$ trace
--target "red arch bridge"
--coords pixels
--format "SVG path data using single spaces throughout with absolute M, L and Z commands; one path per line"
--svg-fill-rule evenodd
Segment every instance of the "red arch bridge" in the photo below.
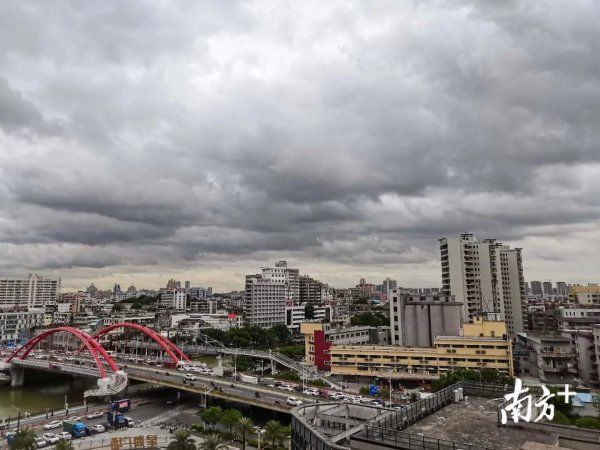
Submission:
M 133 330 L 141 333 L 157 344 L 161 351 L 169 357 L 165 365 L 176 366 L 182 361 L 190 361 L 183 351 L 165 337 L 151 329 L 134 323 L 123 322 L 110 325 L 91 335 L 73 327 L 63 326 L 46 330 L 30 339 L 26 344 L 16 350 L 0 364 L 2 369 L 11 369 L 14 384 L 22 384 L 23 371 L 15 370 L 24 367 L 61 370 L 62 362 L 47 361 L 43 358 L 38 359 L 34 351 L 38 345 L 54 334 L 61 333 L 66 333 L 76 338 L 81 344 L 78 353 L 90 353 L 92 366 L 81 365 L 68 368 L 70 372 L 98 377 L 98 388 L 86 391 L 85 396 L 100 396 L 116 394 L 126 388 L 128 380 L 127 374 L 119 367 L 110 354 L 100 343 L 101 338 L 115 330 Z M 19 377 L 20 372 L 21 381 L 15 380 L 14 377 Z

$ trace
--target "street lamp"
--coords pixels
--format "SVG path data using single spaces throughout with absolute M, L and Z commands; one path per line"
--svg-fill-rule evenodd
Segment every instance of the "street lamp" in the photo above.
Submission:
M 257 435 L 257 444 L 258 450 L 260 450 L 260 440 L 261 434 L 263 434 L 266 430 L 262 428 L 258 428 L 256 431 Z

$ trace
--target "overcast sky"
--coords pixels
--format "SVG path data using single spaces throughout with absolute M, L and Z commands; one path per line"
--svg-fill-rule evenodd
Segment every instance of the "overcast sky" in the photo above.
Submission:
M 485 2 L 437 1 L 176 1 L 1 1 L 0 7 L 0 275 L 61 274 L 66 288 L 84 288 L 86 284 L 159 287 L 172 277 L 221 290 L 243 288 L 243 276 L 279 259 L 338 287 L 354 285 L 361 276 L 378 283 L 388 275 L 404 286 L 439 286 L 440 277 L 438 238 L 468 231 L 524 248 L 525 279 L 599 282 L 600 261 L 600 2 L 571 0 Z

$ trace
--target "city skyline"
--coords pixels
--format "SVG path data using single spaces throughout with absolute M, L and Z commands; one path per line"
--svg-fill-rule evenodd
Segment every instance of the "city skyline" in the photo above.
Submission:
M 365 3 L 359 2 L 195 2 L 136 4 L 118 2 L 27 5 L 10 1 L 0 4 L 5 39 L 0 39 L 0 276 L 20 276 L 32 273 L 63 276 L 65 290 L 82 288 L 91 283 L 158 287 L 174 276 L 221 290 L 242 289 L 245 275 L 280 259 L 335 287 L 350 286 L 362 277 L 375 282 L 389 276 L 408 287 L 441 285 L 437 238 L 468 232 L 497 239 L 523 251 L 525 280 L 595 282 L 600 261 L 600 160 L 598 123 L 597 26 L 600 4 L 578 1 L 578 7 L 538 0 L 512 7 L 464 2 Z

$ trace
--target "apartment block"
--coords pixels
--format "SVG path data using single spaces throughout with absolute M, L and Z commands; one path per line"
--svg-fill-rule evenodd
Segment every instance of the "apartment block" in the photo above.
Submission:
M 61 288 L 61 278 L 55 279 L 41 276 L 34 274 L 30 274 L 25 278 L 0 278 L 0 307 L 10 307 L 43 308 L 46 302 L 55 302 L 59 300 Z
M 577 362 L 577 356 L 571 343 L 571 339 L 560 335 L 539 335 L 520 333 L 515 336 L 516 340 L 514 353 L 515 357 L 515 363 L 518 368 L 518 374 L 537 378 L 543 383 L 551 385 L 558 384 L 572 383 L 578 375 Z
M 436 294 L 421 295 L 402 289 L 393 288 L 389 292 L 390 323 L 391 331 L 391 345 L 397 345 L 427 347 L 432 347 L 435 337 L 439 335 L 450 336 L 458 336 L 462 325 L 462 311 L 463 305 L 455 300 L 453 296 Z
M 280 324 L 286 324 L 285 308 L 290 307 L 298 303 L 300 295 L 299 269 L 288 268 L 286 261 L 280 261 L 273 267 L 262 268 L 262 274 L 246 275 L 245 292 L 245 310 L 246 320 L 252 325 L 267 328 Z
M 589 306 L 600 306 L 600 286 L 595 285 L 582 286 L 576 285 L 571 287 L 569 296 L 572 301 L 580 305 Z
M 463 233 L 456 237 L 439 239 L 442 273 L 442 293 L 446 295 L 454 295 L 457 302 L 463 304 L 463 320 L 467 322 L 484 313 L 498 313 L 506 323 L 509 335 L 523 331 L 524 307 L 526 294 L 521 251 L 520 247 L 513 249 L 493 239 L 479 239 L 470 233 Z
M 160 305 L 159 305 L 161 309 L 172 309 L 178 311 L 186 311 L 187 295 L 185 289 L 170 289 L 160 294 Z
M 476 316 L 473 323 L 464 324 L 461 336 L 436 336 L 433 347 L 332 345 L 329 349 L 330 361 L 326 362 L 332 374 L 356 377 L 376 377 L 397 379 L 434 380 L 446 372 L 461 368 L 475 369 L 490 368 L 508 375 L 513 375 L 512 351 L 511 342 L 508 338 L 505 323 L 500 321 L 485 321 Z
M 34 330 L 38 327 L 44 326 L 45 313 L 43 308 L 24 310 L 20 308 L 15 308 L 12 310 L 6 310 L 0 311 L 0 344 L 5 345 L 11 342 L 17 344 L 28 340 Z

